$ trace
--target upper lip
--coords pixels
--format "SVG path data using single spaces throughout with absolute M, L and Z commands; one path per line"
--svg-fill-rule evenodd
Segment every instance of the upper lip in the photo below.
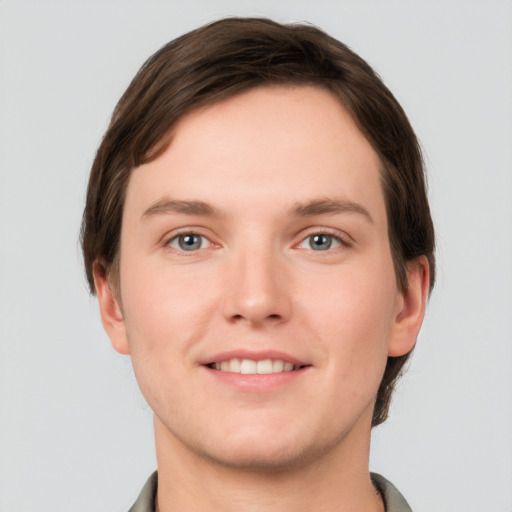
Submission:
M 255 351 L 240 349 L 233 350 L 227 351 L 217 353 L 211 356 L 207 356 L 199 361 L 199 365 L 208 365 L 214 363 L 218 363 L 236 358 L 241 359 L 248 359 L 258 361 L 269 359 L 274 360 L 282 360 L 285 362 L 289 362 L 298 367 L 311 365 L 309 363 L 282 351 L 270 350 Z

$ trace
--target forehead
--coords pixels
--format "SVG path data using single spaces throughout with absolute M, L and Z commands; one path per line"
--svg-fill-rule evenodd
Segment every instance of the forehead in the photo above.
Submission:
M 267 209 L 274 203 L 306 202 L 312 197 L 340 196 L 361 200 L 378 207 L 383 206 L 380 178 L 380 162 L 378 156 L 339 100 L 327 90 L 312 86 L 267 86 L 254 89 L 215 104 L 195 110 L 183 117 L 173 129 L 168 148 L 156 159 L 134 170 L 129 183 L 126 206 L 134 206 L 139 211 L 166 194 L 172 197 L 223 202 L 222 206 L 239 205 L 241 196 Z

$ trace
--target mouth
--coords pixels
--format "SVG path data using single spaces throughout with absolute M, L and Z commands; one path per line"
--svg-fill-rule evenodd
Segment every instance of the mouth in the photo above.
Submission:
M 254 375 L 273 374 L 296 371 L 311 365 L 302 365 L 281 359 L 262 359 L 258 360 L 242 358 L 233 358 L 224 360 L 212 362 L 205 365 L 210 368 L 222 372 L 235 373 L 247 375 Z

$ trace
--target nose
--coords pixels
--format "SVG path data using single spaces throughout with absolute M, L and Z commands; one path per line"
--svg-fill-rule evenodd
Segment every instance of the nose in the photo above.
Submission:
M 289 274 L 284 256 L 276 253 L 270 247 L 246 248 L 230 258 L 228 285 L 223 305 L 225 318 L 230 322 L 246 323 L 254 328 L 269 324 L 276 324 L 284 322 L 289 318 L 291 311 L 291 303 Z

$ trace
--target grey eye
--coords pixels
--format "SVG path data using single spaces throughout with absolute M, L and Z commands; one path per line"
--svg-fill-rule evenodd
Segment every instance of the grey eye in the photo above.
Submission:
M 332 245 L 332 236 L 324 234 L 318 234 L 309 236 L 309 243 L 310 247 L 314 250 L 328 250 Z
M 308 236 L 301 243 L 299 247 L 303 249 L 307 249 L 317 251 L 324 251 L 335 248 L 340 247 L 342 244 L 341 240 L 338 237 L 324 233 L 319 233 Z
M 185 233 L 175 237 L 169 242 L 169 246 L 183 251 L 195 251 L 204 248 L 208 245 L 208 240 L 206 237 L 192 233 Z

